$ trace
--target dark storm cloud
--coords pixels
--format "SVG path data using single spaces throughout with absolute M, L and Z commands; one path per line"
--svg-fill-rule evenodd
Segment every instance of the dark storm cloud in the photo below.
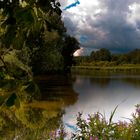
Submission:
M 113 51 L 117 52 L 122 52 L 129 51 L 135 48 L 140 48 L 140 33 L 138 30 L 137 26 L 135 26 L 130 22 L 127 20 L 129 20 L 128 17 L 129 12 L 131 15 L 131 12 L 128 6 L 132 4 L 132 0 L 122 0 L 124 1 L 118 0 L 119 1 L 108 0 L 107 6 L 107 12 L 101 16 L 99 20 L 97 20 L 96 27 L 103 28 L 101 29 L 105 32 L 107 32 L 107 40 L 104 42 L 106 46 L 104 47 L 106 47 Z M 102 46 L 101 42 L 100 45 L 97 47 L 102 47 Z
M 79 13 L 77 12 L 72 12 L 70 11 L 66 13 L 64 11 L 64 21 L 69 33 L 75 36 L 80 41 L 81 45 L 87 48 L 98 49 L 105 47 L 109 49 L 113 52 L 126 52 L 136 48 L 140 48 L 140 18 L 139 14 L 140 10 L 140 4 L 139 0 L 100 0 L 100 6 L 97 8 L 87 7 L 80 7 L 79 5 Z

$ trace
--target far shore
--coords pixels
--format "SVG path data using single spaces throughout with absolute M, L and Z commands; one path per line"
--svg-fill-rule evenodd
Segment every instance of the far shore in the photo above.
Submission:
M 83 70 L 89 70 L 96 71 L 111 72 L 140 72 L 140 65 L 139 65 L 133 66 L 135 65 L 131 66 L 119 66 L 121 65 L 117 66 L 90 66 L 86 65 L 88 66 L 84 65 L 83 66 L 81 65 L 79 66 L 72 66 L 72 71 Z

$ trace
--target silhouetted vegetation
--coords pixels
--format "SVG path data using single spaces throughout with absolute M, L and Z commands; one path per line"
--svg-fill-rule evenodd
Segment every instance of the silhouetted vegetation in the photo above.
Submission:
M 64 46 L 62 50 L 62 55 L 64 59 L 64 69 L 66 72 L 71 70 L 70 69 L 73 63 L 74 63 L 73 58 L 73 53 L 77 50 L 79 49 L 79 44 L 77 40 L 73 37 L 67 36 L 65 39 Z
M 75 61 L 77 66 L 96 66 L 103 67 L 120 66 L 124 65 L 129 66 L 134 66 L 136 64 L 140 64 L 140 49 L 136 49 L 128 53 L 124 54 L 111 54 L 111 53 L 108 49 L 104 49 L 104 48 L 98 51 L 94 52 L 95 51 L 91 52 L 90 56 L 83 56 L 75 57 Z
M 101 50 L 94 52 L 93 50 L 90 55 L 91 60 L 96 61 L 110 61 L 111 59 L 111 54 L 109 50 L 104 48 L 100 49 Z

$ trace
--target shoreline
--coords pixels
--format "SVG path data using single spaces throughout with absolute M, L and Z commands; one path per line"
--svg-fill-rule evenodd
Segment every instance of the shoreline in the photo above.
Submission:
M 91 71 L 107 72 L 139 72 L 140 74 L 140 66 L 72 66 L 71 70 L 73 71 L 82 70 L 91 70 L 89 71 L 93 70 Z

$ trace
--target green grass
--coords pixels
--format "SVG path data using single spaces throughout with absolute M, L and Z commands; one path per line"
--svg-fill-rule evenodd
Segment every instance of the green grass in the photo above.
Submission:
M 102 62 L 87 63 L 79 64 L 81 65 L 72 66 L 72 71 L 85 70 L 99 71 L 103 71 L 108 72 L 106 71 L 111 72 L 111 71 L 114 72 L 122 72 L 120 71 L 124 72 L 122 71 L 131 72 L 140 72 L 140 65 L 138 64 L 122 64 L 118 65 L 113 62 L 104 62 L 100 61 Z

